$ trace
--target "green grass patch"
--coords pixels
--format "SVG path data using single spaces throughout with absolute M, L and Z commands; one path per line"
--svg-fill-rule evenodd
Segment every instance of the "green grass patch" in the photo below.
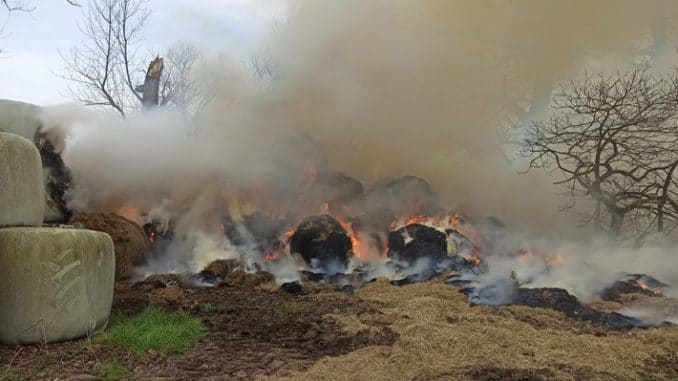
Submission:
M 112 318 L 110 327 L 95 340 L 100 343 L 116 345 L 130 350 L 138 354 L 152 349 L 174 354 L 181 353 L 189 349 L 195 340 L 206 335 L 206 330 L 199 319 L 192 317 L 184 312 L 169 313 L 155 307 L 151 307 L 132 317 L 117 315 Z
M 115 360 L 110 360 L 104 362 L 100 364 L 98 372 L 98 376 L 104 381 L 118 381 L 127 378 L 129 374 L 127 367 Z

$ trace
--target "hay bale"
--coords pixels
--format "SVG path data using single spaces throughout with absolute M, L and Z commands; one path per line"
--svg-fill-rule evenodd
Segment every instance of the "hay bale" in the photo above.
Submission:
M 32 141 L 35 134 L 41 126 L 41 122 L 39 116 L 41 109 L 37 106 L 32 104 L 4 99 L 0 99 L 0 128 L 6 131 L 23 137 Z
M 352 243 L 348 234 L 339 222 L 331 216 L 324 214 L 325 215 L 312 216 L 305 219 L 298 225 L 290 240 L 290 252 L 299 254 L 310 267 L 318 269 L 331 275 L 345 270 L 351 256 Z
M 105 326 L 111 311 L 114 281 L 114 250 L 110 236 L 99 232 L 73 229 L 43 228 L 0 228 L 0 307 L 0 342 L 7 344 L 23 344 L 62 341 L 93 334 Z
M 63 223 L 68 219 L 69 213 L 63 198 L 65 190 L 70 186 L 70 174 L 63 162 L 60 154 L 63 137 L 53 130 L 47 133 L 43 131 L 40 116 L 42 109 L 32 104 L 8 100 L 0 100 L 0 132 L 7 132 L 21 136 L 33 142 L 38 147 L 42 160 L 43 172 L 44 177 L 46 205 L 44 221 L 54 223 Z M 54 143 L 60 146 L 55 148 Z
M 145 255 L 150 249 L 150 244 L 148 239 L 142 228 L 134 222 L 112 213 L 75 213 L 69 221 L 69 224 L 82 228 L 103 232 L 109 234 L 112 238 L 115 249 L 115 273 L 116 279 L 120 279 L 130 276 L 135 267 L 141 265 L 144 261 Z
M 14 134 L 0 132 L 0 226 L 41 226 L 45 210 L 45 190 L 40 155 L 36 147 L 29 140 Z
M 65 194 L 71 185 L 71 176 L 70 171 L 66 166 L 60 154 L 45 134 L 37 133 L 34 142 L 39 150 L 42 161 L 44 183 L 46 191 L 45 193 L 46 205 L 44 221 L 52 223 L 65 223 L 70 216 L 70 212 L 66 205 Z

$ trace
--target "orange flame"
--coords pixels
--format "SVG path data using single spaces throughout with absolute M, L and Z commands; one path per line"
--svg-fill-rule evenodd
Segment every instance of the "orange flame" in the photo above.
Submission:
M 278 260 L 280 257 L 280 250 L 278 249 L 272 249 L 268 251 L 267 251 L 264 257 L 264 260 L 267 262 L 272 262 Z
M 552 267 L 564 264 L 565 262 L 565 257 L 558 253 L 555 253 L 544 258 L 544 263 L 545 261 L 546 266 Z
M 114 213 L 134 222 L 140 225 L 143 225 L 143 221 L 141 217 L 140 210 L 135 206 L 131 204 L 125 204 Z
M 465 256 L 466 259 L 474 264 L 474 265 L 478 266 L 481 264 L 481 260 L 478 256 L 471 254 L 469 254 Z
M 355 231 L 352 226 L 352 224 L 340 218 L 335 217 L 336 219 L 348 234 L 351 241 L 352 250 L 355 257 L 359 259 L 364 259 L 360 247 L 360 242 Z

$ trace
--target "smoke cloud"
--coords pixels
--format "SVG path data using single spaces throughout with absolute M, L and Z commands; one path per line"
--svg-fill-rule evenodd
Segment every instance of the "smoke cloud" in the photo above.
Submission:
M 552 185 L 554 179 L 542 174 L 518 175 L 524 164 L 517 157 L 514 142 L 520 138 L 520 128 L 531 119 L 544 116 L 553 90 L 562 81 L 577 77 L 585 69 L 606 70 L 634 64 L 639 57 L 653 60 L 660 67 L 666 50 L 672 50 L 678 3 L 668 0 L 645 1 L 619 0 L 546 2 L 541 0 L 495 1 L 346 1 L 287 1 L 285 20 L 257 50 L 265 54 L 272 75 L 253 80 L 251 71 L 240 63 L 249 57 L 220 57 L 200 68 L 194 75 L 209 84 L 210 100 L 193 120 L 161 110 L 134 115 L 124 120 L 69 108 L 46 110 L 42 121 L 59 136 L 66 135 L 64 157 L 76 180 L 70 196 L 70 207 L 79 210 L 116 210 L 130 204 L 142 211 L 155 210 L 176 224 L 176 230 L 204 254 L 190 254 L 191 267 L 203 266 L 210 259 L 233 256 L 229 243 L 194 243 L 219 233 L 224 211 L 237 221 L 255 210 L 274 216 L 292 211 L 301 217 L 316 212 L 325 195 L 300 192 L 310 169 L 326 167 L 360 180 L 367 188 L 397 176 L 414 175 L 428 180 L 445 204 L 473 216 L 497 216 L 518 230 L 576 237 L 576 215 L 563 213 L 560 189 Z M 607 279 L 629 269 L 665 274 L 651 263 L 666 250 L 611 250 L 603 246 L 557 246 L 548 249 L 572 256 L 558 272 L 525 274 L 533 285 L 562 285 L 581 296 L 590 297 Z M 515 264 L 499 256 L 489 262 L 499 274 L 511 273 Z

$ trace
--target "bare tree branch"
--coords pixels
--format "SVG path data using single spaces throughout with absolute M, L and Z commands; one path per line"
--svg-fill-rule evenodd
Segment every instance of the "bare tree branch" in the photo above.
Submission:
M 674 183 L 673 177 L 678 163 L 678 81 L 675 73 L 662 77 L 651 76 L 645 69 L 637 69 L 627 73 L 618 73 L 609 77 L 586 75 L 581 82 L 572 82 L 555 97 L 552 104 L 553 115 L 550 119 L 533 123 L 528 129 L 523 145 L 523 154 L 530 158 L 529 169 L 541 168 L 560 177 L 554 182 L 567 187 L 572 206 L 576 197 L 592 198 L 597 206 L 586 219 L 598 228 L 606 228 L 614 235 L 619 235 L 626 225 L 636 237 L 643 237 L 654 225 L 659 232 L 665 231 L 669 219 L 674 224 L 676 212 L 673 201 Z

